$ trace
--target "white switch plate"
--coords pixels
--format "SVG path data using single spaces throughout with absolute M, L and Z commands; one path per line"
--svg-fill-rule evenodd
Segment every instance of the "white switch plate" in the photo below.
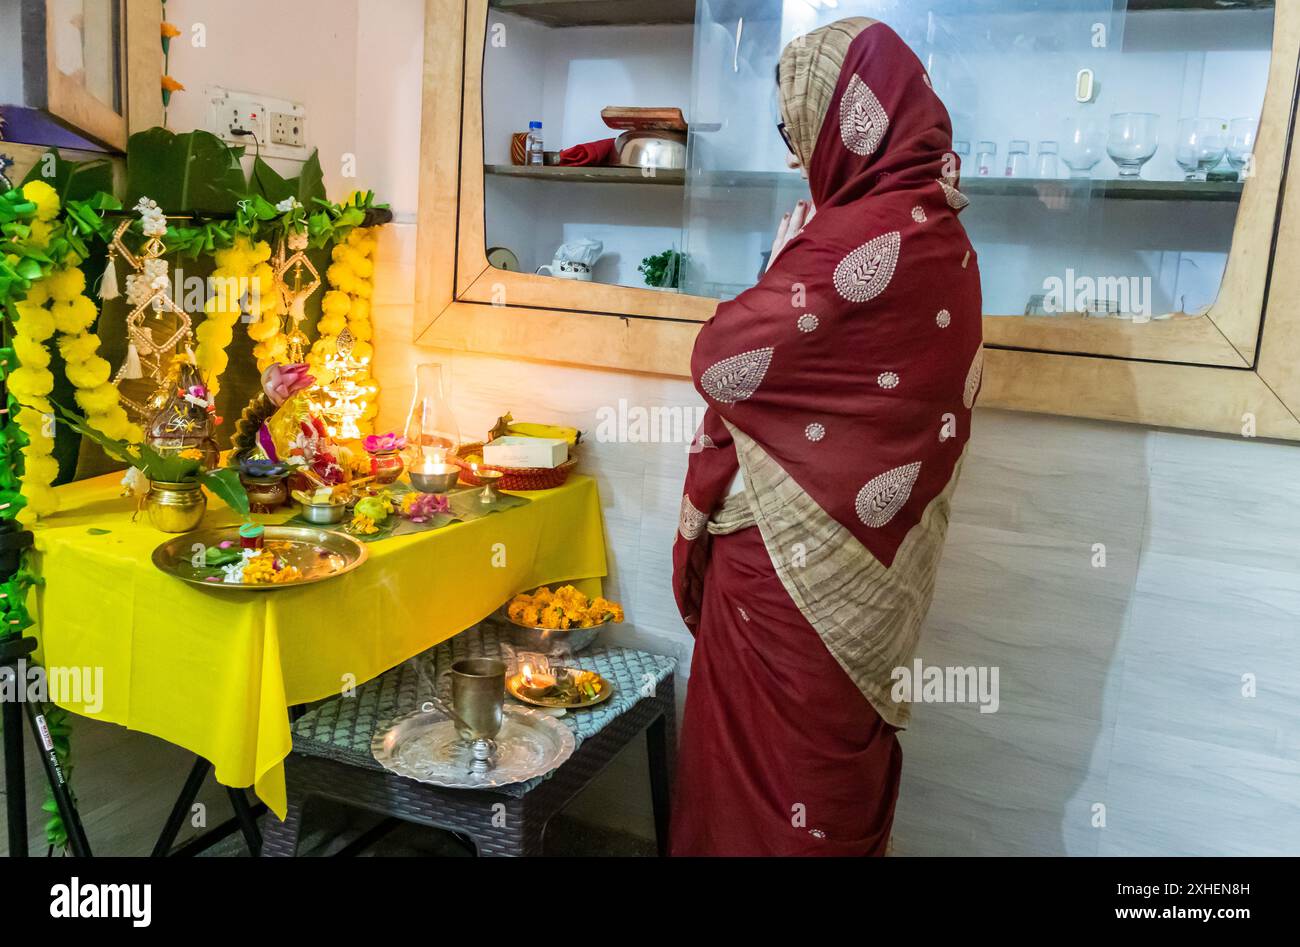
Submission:
M 237 91 L 215 86 L 208 88 L 209 103 L 208 130 L 226 141 L 246 147 L 248 156 L 259 153 L 264 157 L 306 161 L 310 153 L 307 143 L 307 120 L 305 107 L 301 104 L 273 96 Z M 250 131 L 257 137 L 234 134 L 235 128 Z

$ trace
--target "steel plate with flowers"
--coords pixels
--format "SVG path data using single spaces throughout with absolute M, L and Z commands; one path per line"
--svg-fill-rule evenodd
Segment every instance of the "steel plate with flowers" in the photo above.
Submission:
M 614 689 L 610 682 L 594 671 L 571 667 L 553 665 L 535 668 L 531 663 L 520 663 L 519 672 L 507 678 L 505 687 L 512 696 L 525 703 L 548 708 L 579 709 L 596 705 L 612 696 Z
M 199 530 L 170 540 L 155 549 L 152 559 L 158 569 L 189 583 L 213 589 L 256 591 L 300 586 L 327 580 L 354 570 L 366 560 L 368 553 L 364 544 L 339 531 L 300 526 L 245 526 Z

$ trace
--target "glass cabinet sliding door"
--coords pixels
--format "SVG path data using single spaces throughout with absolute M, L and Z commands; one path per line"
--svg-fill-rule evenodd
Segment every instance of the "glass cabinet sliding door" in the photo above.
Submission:
M 979 254 L 989 343 L 1010 347 L 1245 367 L 1253 358 L 1266 280 L 1270 221 L 1275 216 L 1296 62 L 1294 45 L 1274 57 L 1275 7 L 1265 0 L 839 0 L 700 0 L 696 28 L 690 160 L 686 178 L 686 292 L 726 298 L 752 285 L 761 271 L 776 222 L 807 190 L 795 172 L 784 170 L 785 150 L 775 131 L 774 65 L 784 44 L 799 34 L 844 16 L 868 16 L 890 24 L 917 53 L 950 113 L 963 190 L 972 201 L 961 217 Z M 1267 102 L 1273 122 L 1260 130 Z
M 950 113 L 963 190 L 972 201 L 961 217 L 977 250 L 983 280 L 986 342 L 994 347 L 1249 369 L 1256 358 L 1295 93 L 1300 5 L 1256 0 L 467 0 L 464 141 L 455 298 L 498 305 L 698 321 L 758 280 L 779 217 L 808 192 L 778 136 L 774 67 L 785 42 L 843 16 L 867 16 L 891 25 L 917 54 Z

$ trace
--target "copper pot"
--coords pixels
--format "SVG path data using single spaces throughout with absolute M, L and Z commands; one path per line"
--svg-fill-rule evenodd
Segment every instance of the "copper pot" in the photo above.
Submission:
M 261 514 L 271 513 L 287 504 L 290 496 L 288 480 L 286 476 L 268 477 L 257 477 L 247 476 L 241 473 L 239 479 L 248 496 L 250 512 Z

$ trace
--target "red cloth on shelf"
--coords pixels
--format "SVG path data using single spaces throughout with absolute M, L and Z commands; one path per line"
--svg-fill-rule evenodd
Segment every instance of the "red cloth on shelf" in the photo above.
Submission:
M 606 165 L 612 163 L 616 139 L 611 138 L 575 145 L 563 150 L 559 153 L 559 165 L 566 166 Z
M 884 854 L 890 835 L 902 764 L 895 728 L 885 723 L 829 652 L 782 587 L 757 527 L 730 535 L 711 537 L 711 561 L 691 668 L 678 759 L 670 838 L 672 855 L 855 856 Z

